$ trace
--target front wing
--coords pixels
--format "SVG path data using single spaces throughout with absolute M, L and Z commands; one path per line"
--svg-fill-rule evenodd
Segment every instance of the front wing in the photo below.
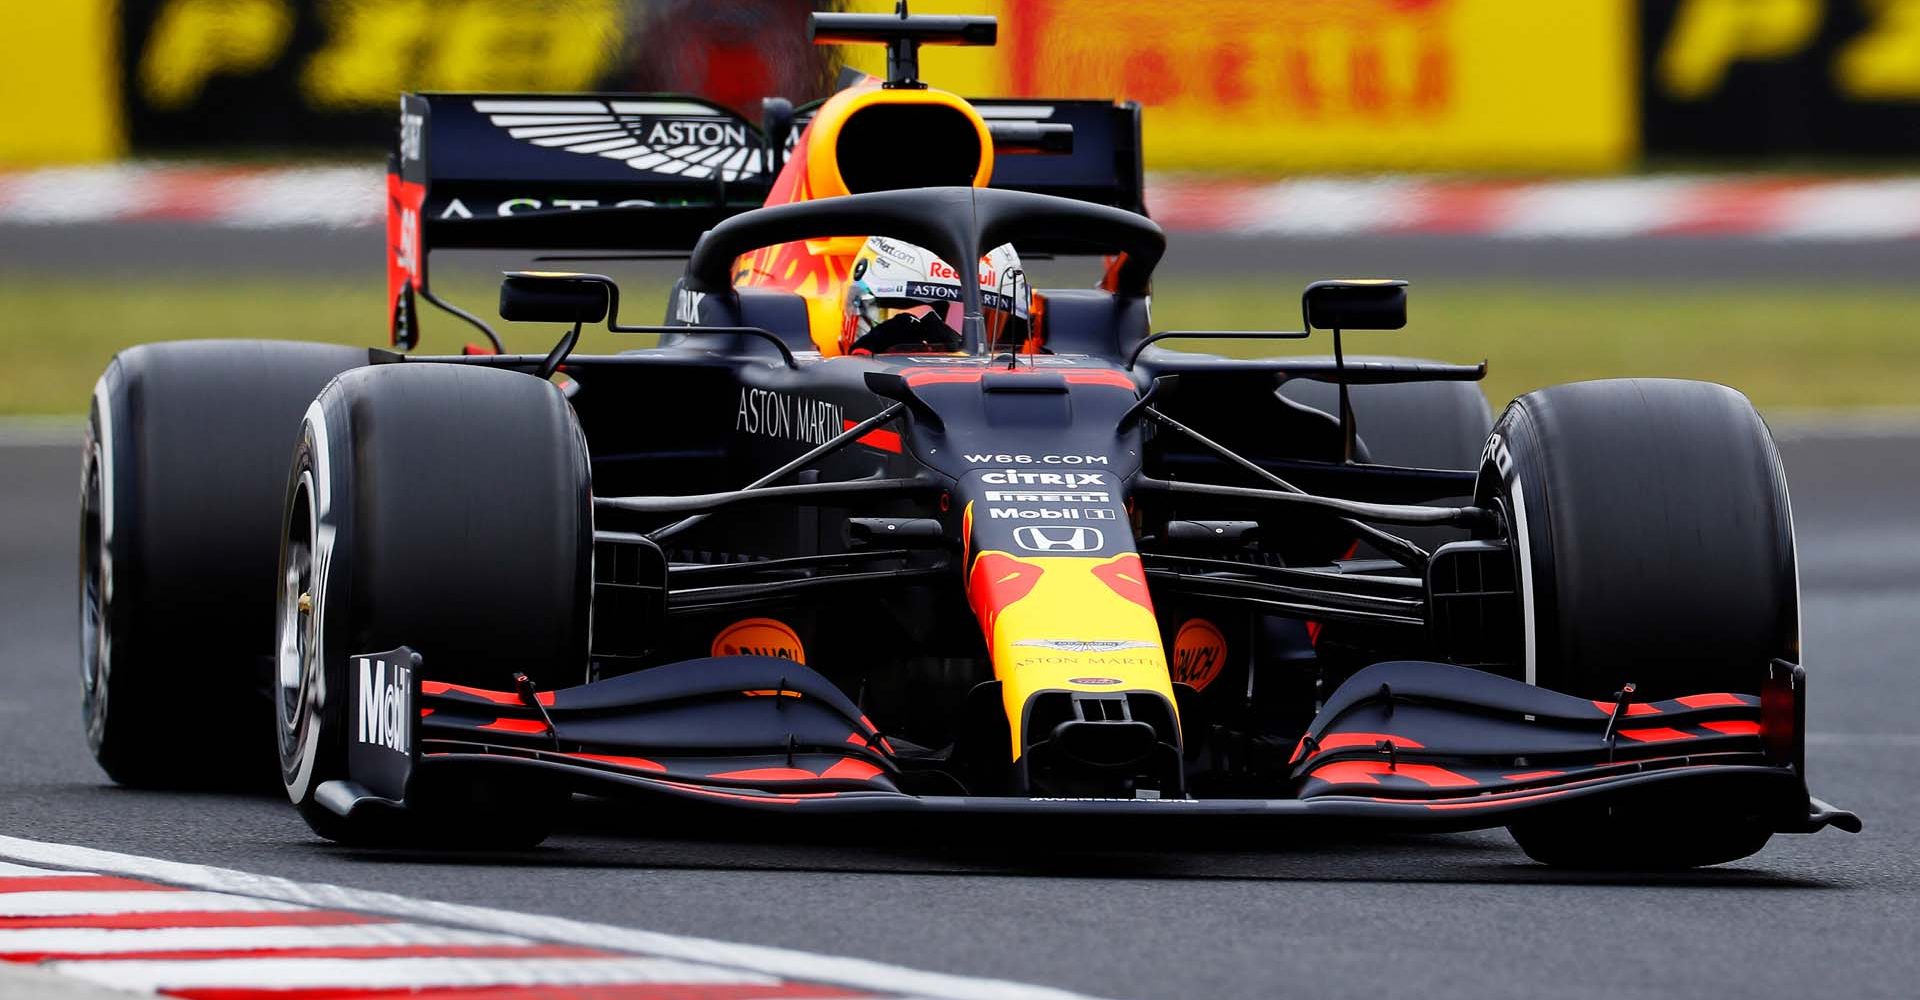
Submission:
M 1757 817 L 1777 832 L 1813 832 L 1830 825 L 1858 831 L 1858 817 L 1810 797 L 1804 775 L 1804 670 L 1776 661 L 1761 695 L 1705 693 L 1650 703 L 1587 701 L 1463 667 L 1415 660 L 1380 664 L 1359 672 L 1331 696 L 1264 797 L 1095 799 L 947 794 L 933 761 L 899 751 L 843 693 L 816 671 L 783 659 L 743 656 L 692 660 L 552 692 L 492 690 L 430 681 L 386 665 L 419 661 L 404 649 L 354 658 L 348 719 L 350 779 L 322 785 L 316 797 L 336 813 L 406 808 L 410 788 L 452 770 L 543 772 L 581 792 L 610 796 L 649 796 L 788 814 L 896 814 L 1027 817 L 1064 816 L 1216 817 L 1371 824 L 1441 831 L 1500 827 L 1542 810 L 1612 805 L 1698 816 L 1702 809 Z

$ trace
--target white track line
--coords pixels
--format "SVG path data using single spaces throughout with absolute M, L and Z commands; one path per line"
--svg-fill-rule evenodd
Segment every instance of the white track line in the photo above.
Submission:
M 77 876 L 95 874 L 90 872 L 57 870 L 33 867 L 0 861 L 0 878 Z
M 230 895 L 218 892 L 186 891 L 35 891 L 0 894 L 0 917 L 24 917 L 220 911 L 272 912 L 301 910 L 307 907 L 283 901 Z
M 101 985 L 136 990 L 200 989 L 253 987 L 278 989 L 349 987 L 353 989 L 506 986 L 579 986 L 644 984 L 731 985 L 777 986 L 782 978 L 699 963 L 660 958 L 605 958 L 483 959 L 437 957 L 364 959 L 256 958 L 200 960 L 93 960 L 45 962 L 43 968 Z
M 777 976 L 870 990 L 958 1000 L 1083 1000 L 1082 995 L 1050 987 L 916 970 L 864 959 L 821 955 L 775 947 L 733 943 L 469 905 L 423 900 L 382 892 L 299 882 L 280 878 L 74 846 L 0 836 L 0 855 L 32 863 L 145 878 L 201 890 L 232 893 L 290 904 L 351 910 L 532 937 L 560 943 L 645 954 Z
M 56 974 L 36 966 L 17 963 L 0 963 L 0 996 L 13 1000 L 108 1000 L 126 1000 L 131 995 L 123 990 L 114 989 Z
M 105 954 L 140 952 L 243 951 L 271 949 L 418 946 L 522 946 L 536 943 L 529 938 L 463 929 L 403 923 L 331 926 L 193 927 L 137 929 L 69 928 L 0 929 L 0 956 L 12 954 Z

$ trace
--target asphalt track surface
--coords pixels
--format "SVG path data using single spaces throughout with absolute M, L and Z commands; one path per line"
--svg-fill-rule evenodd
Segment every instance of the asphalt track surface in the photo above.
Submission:
M 904 832 L 880 826 L 794 831 L 764 820 L 722 829 L 577 803 L 560 834 L 536 851 L 483 857 L 351 852 L 317 840 L 274 795 L 149 793 L 113 788 L 89 760 L 80 730 L 75 646 L 76 450 L 71 443 L 0 447 L 0 833 L 424 897 L 1053 985 L 1102 996 L 1244 998 L 1911 997 L 1920 969 L 1920 679 L 1913 656 L 1920 643 L 1920 428 L 1894 426 L 1872 433 L 1832 426 L 1783 435 L 1801 541 L 1807 664 L 1811 673 L 1811 768 L 1817 794 L 1864 815 L 1866 833 L 1781 837 L 1749 861 L 1681 876 L 1560 874 L 1529 864 L 1503 833 L 1352 840 L 1272 835 L 1260 842 L 1220 842 L 1200 832 L 1149 843 L 1116 842 L 1114 829 L 1084 830 L 1034 846 L 1020 829 Z
M 1912 282 L 1920 249 L 1916 241 L 1855 241 L 1769 240 L 1740 237 L 1682 236 L 1634 239 L 1525 239 L 1446 235 L 1254 237 L 1173 233 L 1160 272 L 1167 277 L 1238 279 L 1293 275 L 1389 274 L 1417 281 L 1479 279 L 1514 282 L 1606 280 L 1655 284 L 1832 279 L 1851 283 Z M 377 283 L 384 280 L 384 231 L 375 228 L 343 229 L 303 228 L 255 230 L 160 222 L 32 226 L 0 224 L 0 276 L 76 275 L 124 279 L 291 277 L 358 278 Z M 524 255 L 436 254 L 435 262 L 481 273 L 527 264 Z

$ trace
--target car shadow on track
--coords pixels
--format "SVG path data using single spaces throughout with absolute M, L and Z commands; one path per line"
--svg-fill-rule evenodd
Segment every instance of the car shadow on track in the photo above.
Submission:
M 333 847 L 343 857 L 370 863 L 611 869 L 710 870 L 1117 879 L 1454 883 L 1810 889 L 1847 888 L 1848 883 L 1785 874 L 1747 862 L 1685 872 L 1563 871 L 1529 863 L 1502 830 L 1454 834 L 1415 834 L 1344 828 L 1182 822 L 1116 827 L 1111 818 L 1038 824 L 997 819 L 968 822 L 892 817 L 839 818 L 794 822 L 795 817 L 768 818 L 758 813 L 689 811 L 579 798 L 554 837 L 537 849 L 513 852 L 461 853 L 415 849 L 371 851 Z

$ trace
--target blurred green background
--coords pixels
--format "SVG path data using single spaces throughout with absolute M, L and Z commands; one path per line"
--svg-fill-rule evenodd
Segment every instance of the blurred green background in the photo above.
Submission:
M 1912 405 L 1917 398 L 1912 378 L 1920 369 L 1920 286 L 1753 283 L 1648 287 L 1642 284 L 1429 282 L 1414 288 L 1407 331 L 1348 335 L 1349 351 L 1416 355 L 1454 361 L 1491 360 L 1485 388 L 1496 406 L 1528 389 L 1566 380 L 1626 375 L 1704 378 L 1739 387 L 1764 409 Z M 94 380 L 115 351 L 136 342 L 182 338 L 266 336 L 372 345 L 384 343 L 383 290 L 377 281 L 273 278 L 145 281 L 40 276 L 26 281 L 0 278 L 0 355 L 0 411 L 9 414 L 75 414 L 83 411 Z M 1261 280 L 1161 280 L 1153 302 L 1155 328 L 1297 327 L 1297 292 L 1309 275 Z M 486 316 L 497 293 L 478 274 L 448 280 L 442 292 Z M 657 278 L 628 285 L 623 297 L 634 315 L 652 321 L 664 305 L 667 285 Z M 470 331 L 452 319 L 430 313 L 423 352 L 458 352 Z M 511 349 L 545 350 L 558 330 L 498 323 Z M 651 337 L 586 334 L 579 349 L 585 354 L 646 346 Z M 1221 341 L 1216 349 L 1246 352 L 1260 347 Z M 1271 353 L 1296 353 L 1297 344 L 1267 345 Z

